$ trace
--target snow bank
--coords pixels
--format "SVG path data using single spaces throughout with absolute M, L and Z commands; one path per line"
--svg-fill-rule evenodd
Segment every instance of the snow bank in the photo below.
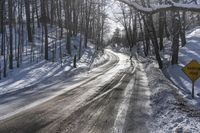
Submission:
M 145 59 L 140 57 L 140 59 L 144 64 L 145 70 L 147 74 L 149 82 L 149 87 L 151 91 L 151 99 L 150 97 L 152 110 L 153 113 L 151 117 L 151 121 L 152 122 L 148 123 L 150 133 L 184 133 L 199 133 L 200 129 L 199 117 L 200 115 L 198 110 L 194 110 L 194 109 L 187 106 L 185 106 L 185 102 L 182 98 L 178 93 L 177 88 L 167 79 L 166 78 L 162 71 L 159 69 L 157 64 L 155 60 L 149 59 Z
M 192 31 L 189 32 L 187 36 L 187 45 L 184 47 L 180 49 L 179 58 L 179 64 L 177 65 L 169 66 L 168 70 L 167 68 L 167 73 L 168 73 L 171 80 L 180 88 L 180 92 L 190 104 L 194 105 L 198 108 L 200 108 L 200 79 L 198 79 L 195 83 L 195 99 L 192 99 L 191 94 L 192 88 L 192 84 L 189 78 L 185 75 L 181 69 L 192 60 L 197 60 L 200 64 L 200 26 Z

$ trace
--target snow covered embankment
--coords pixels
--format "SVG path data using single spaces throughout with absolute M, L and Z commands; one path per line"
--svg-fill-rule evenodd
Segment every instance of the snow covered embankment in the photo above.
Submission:
M 200 116 L 199 112 L 192 109 L 187 106 L 184 105 L 184 100 L 177 94 L 176 87 L 167 79 L 166 78 L 163 73 L 158 67 L 156 61 L 149 59 L 140 59 L 142 60 L 144 64 L 145 70 L 147 74 L 149 82 L 149 86 L 151 91 L 151 99 L 150 97 L 152 110 L 153 113 L 151 117 L 151 121 L 152 122 L 148 123 L 150 133 L 183 133 L 181 132 L 188 133 L 199 133 L 200 129 L 199 116 Z
M 106 54 L 102 55 L 103 54 L 99 55 L 100 54 L 95 55 L 95 48 L 92 44 L 88 44 L 88 48 L 84 50 L 84 52 L 81 58 L 77 63 L 77 67 L 75 70 L 73 67 L 73 61 L 72 57 L 70 58 L 66 58 L 62 68 L 60 62 L 48 62 L 44 60 L 42 60 L 37 63 L 37 62 L 25 64 L 22 67 L 14 69 L 9 75 L 8 77 L 1 80 L 0 83 L 0 95 L 1 95 L 15 91 L 21 89 L 33 86 L 47 79 L 47 78 L 62 77 L 62 75 L 65 75 L 64 78 L 66 78 L 66 77 L 66 73 L 68 77 L 88 70 L 94 66 L 96 67 L 107 62 L 109 57 Z M 25 62 L 28 62 L 28 58 L 27 61 Z
M 187 36 L 187 45 L 184 47 L 180 49 L 179 58 L 179 64 L 177 65 L 170 66 L 167 70 L 167 72 L 171 80 L 176 84 L 179 89 L 179 93 L 182 95 L 189 105 L 196 106 L 194 107 L 200 109 L 200 79 L 198 79 L 195 83 L 195 99 L 192 99 L 191 93 L 192 89 L 192 83 L 190 79 L 183 73 L 182 68 L 183 67 L 188 64 L 191 60 L 197 60 L 200 64 L 200 27 L 197 28 L 191 31 L 190 32 Z

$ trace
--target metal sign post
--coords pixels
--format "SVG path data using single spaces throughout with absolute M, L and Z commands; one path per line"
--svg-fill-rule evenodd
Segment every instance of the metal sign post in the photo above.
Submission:
M 195 81 L 192 81 L 192 97 L 194 100 L 195 95 L 194 97 L 194 89 Z
M 195 83 L 195 82 L 200 76 L 200 65 L 196 60 L 192 60 L 191 62 L 184 67 L 183 67 L 182 71 L 183 69 L 183 71 L 188 77 L 192 82 L 192 98 L 194 98 L 194 90 L 195 92 L 194 88 L 195 86 L 194 87 Z

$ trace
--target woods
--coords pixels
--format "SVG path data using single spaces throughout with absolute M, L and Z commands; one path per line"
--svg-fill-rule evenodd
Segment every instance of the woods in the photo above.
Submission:
M 55 61 L 58 53 L 60 60 L 61 65 L 63 63 L 62 58 L 67 55 L 71 56 L 75 56 L 80 59 L 82 54 L 82 50 L 86 48 L 88 44 L 88 40 L 92 39 L 96 46 L 96 50 L 103 50 L 106 24 L 106 20 L 107 14 L 105 8 L 107 2 L 104 0 L 99 1 L 97 0 L 55 0 L 11 0 L 1 0 L 0 3 L 0 35 L 1 41 L 0 45 L 1 59 L 1 63 L 0 68 L 3 73 L 3 77 L 7 77 L 8 70 L 11 70 L 22 65 L 24 58 L 30 58 L 30 63 L 36 61 L 44 59 L 48 61 Z M 80 40 L 80 44 L 77 49 L 78 51 L 77 55 L 72 54 L 74 46 L 71 42 L 71 38 L 79 36 Z M 74 62 L 76 65 L 76 58 Z
M 88 41 L 92 41 L 95 45 L 95 49 L 98 51 L 103 51 L 105 44 L 105 35 L 107 34 L 108 26 L 107 22 L 108 18 L 108 13 L 106 9 L 109 2 L 104 0 L 53 0 L 7 0 L 1 0 L 0 15 L 0 33 L 1 41 L 0 45 L 1 59 L 1 72 L 3 73 L 3 77 L 6 77 L 9 70 L 20 67 L 23 63 L 24 58 L 30 58 L 30 63 L 39 60 L 53 61 L 54 62 L 59 60 L 62 67 L 63 60 L 63 56 L 70 56 L 74 59 L 74 63 L 81 58 L 82 51 L 88 47 Z M 200 22 L 200 18 L 197 12 L 200 12 L 197 0 L 189 1 L 172 0 L 174 1 L 162 0 L 147 1 L 143 0 L 132 1 L 124 0 L 118 0 L 121 11 L 120 17 L 114 18 L 122 24 L 124 31 L 123 39 L 122 43 L 129 46 L 130 52 L 135 46 L 142 47 L 144 55 L 147 56 L 152 53 L 154 53 L 160 68 L 163 68 L 163 60 L 160 54 L 161 51 L 165 50 L 165 38 L 170 39 L 172 43 L 171 50 L 171 64 L 177 64 L 179 47 L 186 45 L 186 30 L 198 25 Z M 74 47 L 71 40 L 75 37 L 79 37 L 80 40 L 79 45 Z M 77 53 L 73 54 L 74 48 Z M 196 22 L 191 25 L 191 21 Z
M 189 29 L 199 25 L 200 21 L 198 19 L 198 13 L 200 12 L 200 8 L 196 0 L 192 1 L 185 1 L 175 0 L 171 1 L 165 0 L 156 0 L 152 1 L 146 0 L 148 1 L 142 0 L 133 1 L 123 0 L 117 0 L 122 3 L 120 3 L 121 11 L 121 15 L 118 19 L 123 26 L 128 44 L 131 50 L 133 45 L 137 45 L 142 46 L 145 56 L 148 56 L 150 51 L 152 51 L 151 48 L 152 47 L 160 68 L 163 69 L 163 60 L 161 57 L 160 52 L 165 49 L 164 39 L 167 38 L 172 41 L 171 52 L 172 52 L 171 57 L 171 64 L 178 64 L 178 60 L 179 46 L 186 46 L 186 30 L 190 30 Z M 196 22 L 191 25 L 191 18 Z

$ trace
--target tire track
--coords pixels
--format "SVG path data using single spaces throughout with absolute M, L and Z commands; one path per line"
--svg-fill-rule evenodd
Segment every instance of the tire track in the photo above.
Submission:
M 109 92 L 107 93 L 101 97 L 91 101 L 85 106 L 82 108 L 80 108 L 69 117 L 63 121 L 59 129 L 53 131 L 52 133 L 54 132 L 81 133 L 90 133 L 88 132 L 95 133 L 109 133 L 113 130 L 112 129 L 119 105 L 119 101 L 121 100 L 121 95 L 129 82 L 133 74 L 127 73 L 128 72 L 124 72 L 118 76 L 111 85 L 101 88 L 104 90 L 104 94 L 107 90 Z M 116 86 L 116 84 L 120 79 L 120 84 Z M 101 94 L 102 92 L 103 91 L 98 92 Z
M 109 63 L 109 67 L 107 66 L 103 66 L 108 69 L 106 69 L 101 73 L 93 77 L 72 89 L 72 90 L 58 96 L 50 100 L 44 102 L 44 103 L 33 108 L 26 109 L 25 111 L 20 112 L 13 116 L 8 118 L 1 121 L 0 122 L 0 132 L 11 132 L 18 133 L 16 132 L 24 133 L 22 132 L 27 133 L 37 132 L 41 129 L 42 129 L 49 126 L 47 125 L 52 125 L 52 123 L 58 122 L 58 123 L 62 122 L 65 117 L 66 119 L 69 114 L 64 113 L 68 110 L 67 109 L 60 106 L 60 105 L 64 105 L 68 103 L 70 104 L 69 100 L 70 101 L 76 100 L 84 91 L 88 90 L 88 88 L 82 88 L 83 85 L 93 81 L 94 80 L 103 75 L 117 65 L 119 61 L 119 57 L 115 56 L 117 55 L 110 54 L 112 59 L 111 63 Z M 99 94 L 103 93 L 101 92 L 106 92 L 106 88 L 110 88 L 111 87 L 109 84 L 102 87 L 103 89 L 99 91 Z M 118 81 L 121 79 L 117 75 L 118 79 L 114 79 Z M 99 96 L 95 94 L 92 99 Z M 106 96 L 107 95 L 100 97 L 100 99 Z M 81 108 L 85 108 L 88 106 L 84 106 Z M 111 84 L 116 84 L 116 81 Z M 91 101 L 91 98 L 90 100 L 87 101 Z M 78 90 L 83 90 L 81 91 Z

